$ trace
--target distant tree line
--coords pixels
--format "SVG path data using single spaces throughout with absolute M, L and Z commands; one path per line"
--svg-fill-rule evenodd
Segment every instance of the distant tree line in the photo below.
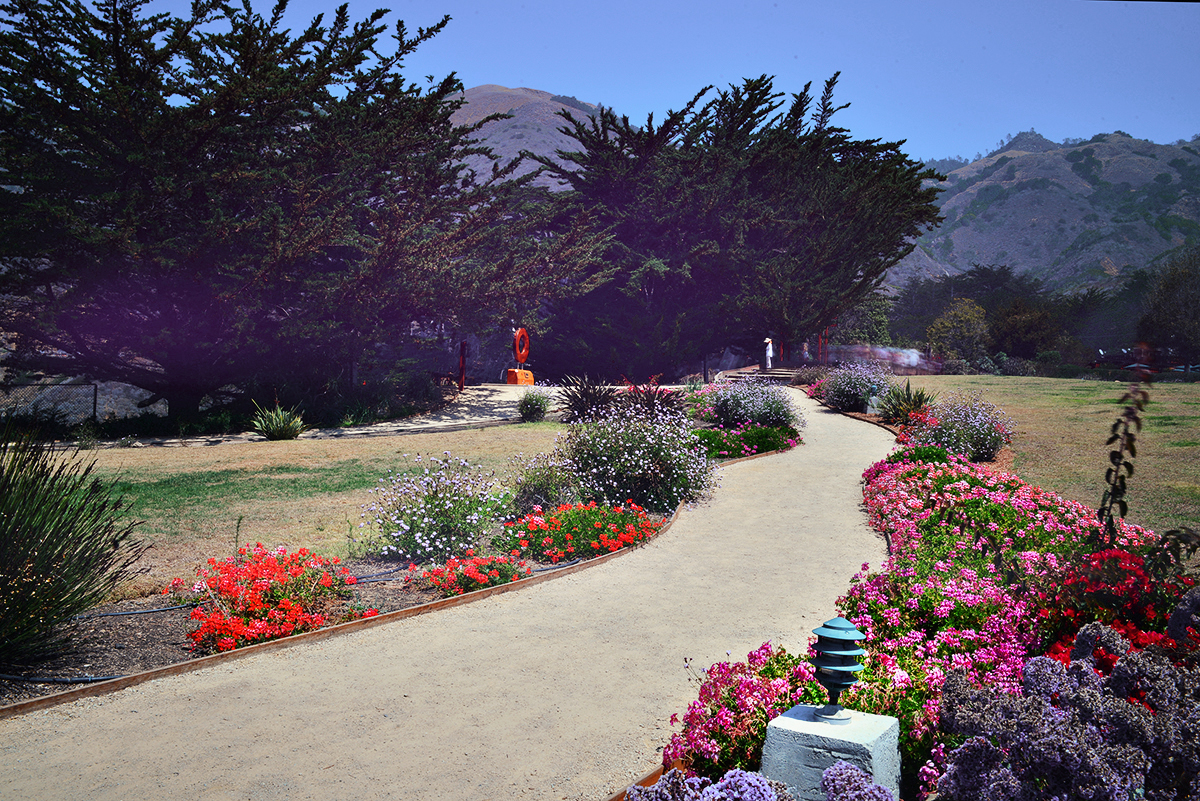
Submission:
M 1029 275 L 1019 275 L 1006 265 L 975 265 L 963 274 L 934 278 L 913 277 L 893 297 L 886 300 L 890 320 L 886 339 L 894 344 L 932 349 L 944 357 L 967 361 L 977 369 L 999 369 L 996 356 L 1032 361 L 1084 364 L 1143 342 L 1159 348 L 1169 348 L 1178 359 L 1194 363 L 1200 360 L 1200 250 L 1190 249 L 1176 254 L 1157 269 L 1126 268 L 1118 285 L 1111 289 L 1093 288 L 1073 293 L 1050 292 L 1041 280 Z

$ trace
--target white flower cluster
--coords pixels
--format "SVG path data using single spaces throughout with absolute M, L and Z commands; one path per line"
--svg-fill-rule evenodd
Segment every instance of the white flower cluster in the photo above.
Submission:
M 414 472 L 394 473 L 380 480 L 381 486 L 370 491 L 376 496 L 373 502 L 363 507 L 361 518 L 373 526 L 385 544 L 381 549 L 382 554 L 401 556 L 415 562 L 442 561 L 475 545 L 483 533 L 504 515 L 508 507 L 509 495 L 492 473 L 487 473 L 461 459 L 452 459 L 448 451 L 444 459 L 416 457 Z
M 694 499 L 708 491 L 711 480 L 711 466 L 688 421 L 679 414 L 664 413 L 650 414 L 633 409 L 624 409 L 619 412 L 608 412 L 589 423 L 575 424 L 561 445 L 575 468 L 582 497 L 601 503 L 619 505 L 631 500 L 651 512 L 670 513 L 682 502 Z

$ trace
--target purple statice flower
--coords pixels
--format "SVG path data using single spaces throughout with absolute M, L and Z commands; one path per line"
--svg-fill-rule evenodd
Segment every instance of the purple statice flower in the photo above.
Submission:
M 761 774 L 749 772 L 739 769 L 731 769 L 719 781 L 704 790 L 699 797 L 699 801 L 791 801 L 792 797 L 783 784 L 769 780 Z
M 913 424 L 908 433 L 912 442 L 919 445 L 937 445 L 950 452 L 964 455 L 975 462 L 992 460 L 1001 449 L 1011 441 L 1016 424 L 998 407 L 982 398 L 979 392 L 971 393 L 954 393 L 944 400 L 930 405 L 919 422 Z
M 625 793 L 626 801 L 699 801 L 701 792 L 712 783 L 709 779 L 702 777 L 687 777 L 685 773 L 678 769 L 670 769 L 655 784 L 648 787 L 632 786 Z
M 889 789 L 874 783 L 871 776 L 862 768 L 840 759 L 822 773 L 821 788 L 826 794 L 827 801 L 897 801 Z
M 679 769 L 672 769 L 664 774 L 654 785 L 647 787 L 631 786 L 626 792 L 626 801 L 795 801 L 782 783 L 769 780 L 760 774 L 733 768 L 714 784 L 706 777 L 688 777 Z

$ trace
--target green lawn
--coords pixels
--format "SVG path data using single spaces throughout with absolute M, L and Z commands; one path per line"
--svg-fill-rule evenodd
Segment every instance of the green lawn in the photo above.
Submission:
M 1012 444 L 1016 457 L 1013 469 L 1025 480 L 1095 508 L 1104 490 L 1104 473 L 1108 463 L 1105 441 L 1121 408 L 1120 399 L 1128 385 L 1118 383 L 1067 379 L 982 376 L 913 376 L 912 384 L 944 394 L 957 390 L 982 392 L 984 398 L 1004 409 L 1017 422 L 1017 435 Z M 1150 402 L 1144 414 L 1144 429 L 1138 437 L 1134 474 L 1128 483 L 1129 521 L 1160 531 L 1183 525 L 1200 528 L 1200 384 L 1162 383 L 1150 387 Z

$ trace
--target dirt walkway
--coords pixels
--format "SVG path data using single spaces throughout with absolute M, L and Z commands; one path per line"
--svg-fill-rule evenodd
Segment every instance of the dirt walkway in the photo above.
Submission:
M 800 651 L 812 629 L 833 615 L 833 603 L 862 562 L 881 563 L 884 545 L 865 527 L 859 484 L 861 470 L 890 451 L 891 436 L 874 426 L 830 413 L 795 393 L 807 416 L 806 444 L 792 451 L 726 467 L 712 500 L 685 511 L 666 534 L 632 554 L 575 575 L 441 612 L 151 682 L 118 692 L 0 721 L 0 797 L 38 799 L 375 799 L 603 799 L 651 769 L 670 732 L 668 718 L 696 697 L 682 665 L 685 656 L 702 666 L 733 656 L 740 659 L 768 638 Z

